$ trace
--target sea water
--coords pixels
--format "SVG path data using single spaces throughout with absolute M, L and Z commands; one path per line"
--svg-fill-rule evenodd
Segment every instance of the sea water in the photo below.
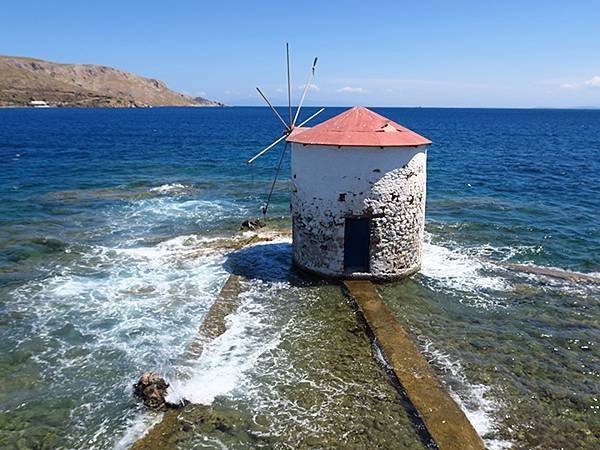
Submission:
M 126 447 L 158 417 L 145 411 L 132 396 L 131 386 L 145 369 L 172 376 L 170 396 L 235 411 L 249 435 L 232 438 L 220 432 L 196 437 L 181 446 L 207 448 L 246 446 L 415 448 L 423 443 L 407 408 L 385 375 L 385 368 L 337 286 L 305 280 L 290 271 L 290 242 L 285 240 L 256 246 L 232 256 L 218 241 L 234 234 L 243 219 L 259 215 L 283 145 L 276 148 L 249 168 L 244 161 L 282 133 L 277 121 L 267 108 L 158 108 L 150 109 L 1 109 L 0 123 L 0 447 L 93 448 Z M 600 396 L 598 368 L 599 285 L 520 273 L 507 267 L 508 262 L 600 275 L 600 111 L 552 110 L 410 109 L 375 109 L 434 141 L 428 153 L 427 222 L 422 272 L 408 280 L 379 286 L 384 299 L 403 322 L 490 448 L 597 448 Z M 239 310 L 227 318 L 227 332 L 209 345 L 197 361 L 185 361 L 186 376 L 181 376 L 182 355 L 230 272 L 245 276 Z M 289 153 L 270 210 L 272 227 L 289 228 Z M 318 120 L 336 115 L 342 109 L 328 108 Z

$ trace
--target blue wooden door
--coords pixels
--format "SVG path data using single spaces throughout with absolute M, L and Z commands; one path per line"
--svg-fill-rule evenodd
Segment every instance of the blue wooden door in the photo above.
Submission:
M 369 255 L 370 233 L 370 218 L 345 218 L 345 225 L 344 254 L 344 269 L 346 273 L 361 272 L 369 272 Z

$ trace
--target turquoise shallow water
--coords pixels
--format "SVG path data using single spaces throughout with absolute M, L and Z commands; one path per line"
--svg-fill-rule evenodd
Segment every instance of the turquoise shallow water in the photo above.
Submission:
M 125 445 L 142 430 L 147 417 L 130 395 L 130 384 L 149 366 L 170 374 L 230 270 L 227 255 L 210 244 L 215 237 L 232 235 L 242 219 L 259 213 L 278 156 L 276 150 L 249 170 L 243 162 L 276 136 L 280 129 L 266 108 L 182 109 L 165 108 L 144 110 L 0 110 L 0 375 L 0 445 L 96 448 Z M 554 280 L 507 270 L 502 264 L 513 262 L 594 274 L 600 273 L 600 111 L 433 109 L 381 109 L 376 110 L 434 140 L 428 156 L 427 238 L 423 271 L 409 281 L 381 286 L 384 297 L 408 327 L 491 446 L 525 448 L 593 448 L 598 444 L 599 288 L 590 284 Z M 193 381 L 178 383 L 178 389 L 206 403 L 216 402 L 249 411 L 262 407 L 261 433 L 274 442 L 297 443 L 309 436 L 310 424 L 319 424 L 323 441 L 342 446 L 340 424 L 353 408 L 352 377 L 339 385 L 339 374 L 351 369 L 341 360 L 318 360 L 334 369 L 326 374 L 310 369 L 316 354 L 290 345 L 291 340 L 348 357 L 341 348 L 354 348 L 362 365 L 371 357 L 368 342 L 355 339 L 346 316 L 335 309 L 341 300 L 330 287 L 297 286 L 289 280 L 289 245 L 282 244 L 252 255 L 247 308 L 233 318 L 231 334 L 199 363 Z M 374 374 L 360 392 L 381 399 L 376 408 L 386 410 L 411 447 L 411 422 L 390 403 L 380 375 Z M 279 414 L 306 392 L 281 376 L 295 367 L 302 369 L 320 399 Z M 275 193 L 271 218 L 282 227 L 289 223 L 288 165 Z M 385 443 L 386 419 L 363 412 L 373 422 L 372 438 Z M 284 308 L 260 298 L 267 291 L 271 297 L 313 306 L 306 309 Z M 330 345 L 315 344 L 337 323 Z M 336 392 L 339 409 L 322 399 L 327 392 Z M 334 322 L 314 303 L 331 305 Z M 342 111 L 333 107 L 322 114 L 324 118 Z M 313 413 L 317 405 L 325 405 L 318 419 Z M 272 272 L 261 273 L 260 265 L 272 267 Z M 238 352 L 227 352 L 234 342 Z

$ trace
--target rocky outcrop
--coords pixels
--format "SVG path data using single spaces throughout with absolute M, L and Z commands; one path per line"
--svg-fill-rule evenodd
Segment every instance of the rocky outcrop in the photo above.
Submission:
M 158 410 L 165 409 L 170 405 L 165 401 L 169 384 L 158 374 L 154 372 L 145 372 L 134 386 L 134 394 L 142 400 L 147 407 Z
M 261 220 L 257 218 L 251 218 L 242 222 L 241 226 L 240 227 L 240 231 L 254 231 L 259 229 L 265 227 L 265 223 Z
M 62 64 L 32 58 L 5 56 L 0 56 L 0 106 L 28 106 L 33 100 L 44 101 L 53 106 L 84 107 L 137 107 L 160 106 L 223 106 L 222 103 L 209 100 L 199 97 L 194 98 L 171 90 L 162 81 L 144 77 L 112 67 L 88 64 Z

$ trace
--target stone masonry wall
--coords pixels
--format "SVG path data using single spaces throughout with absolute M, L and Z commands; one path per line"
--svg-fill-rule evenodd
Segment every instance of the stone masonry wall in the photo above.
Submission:
M 371 246 L 370 250 L 371 272 L 376 278 L 395 278 L 409 275 L 419 270 L 422 256 L 422 244 L 424 236 L 425 203 L 426 193 L 426 155 L 422 153 L 414 156 L 406 166 L 387 173 L 374 185 L 370 195 L 365 200 L 365 210 L 376 217 L 372 220 L 371 235 Z

